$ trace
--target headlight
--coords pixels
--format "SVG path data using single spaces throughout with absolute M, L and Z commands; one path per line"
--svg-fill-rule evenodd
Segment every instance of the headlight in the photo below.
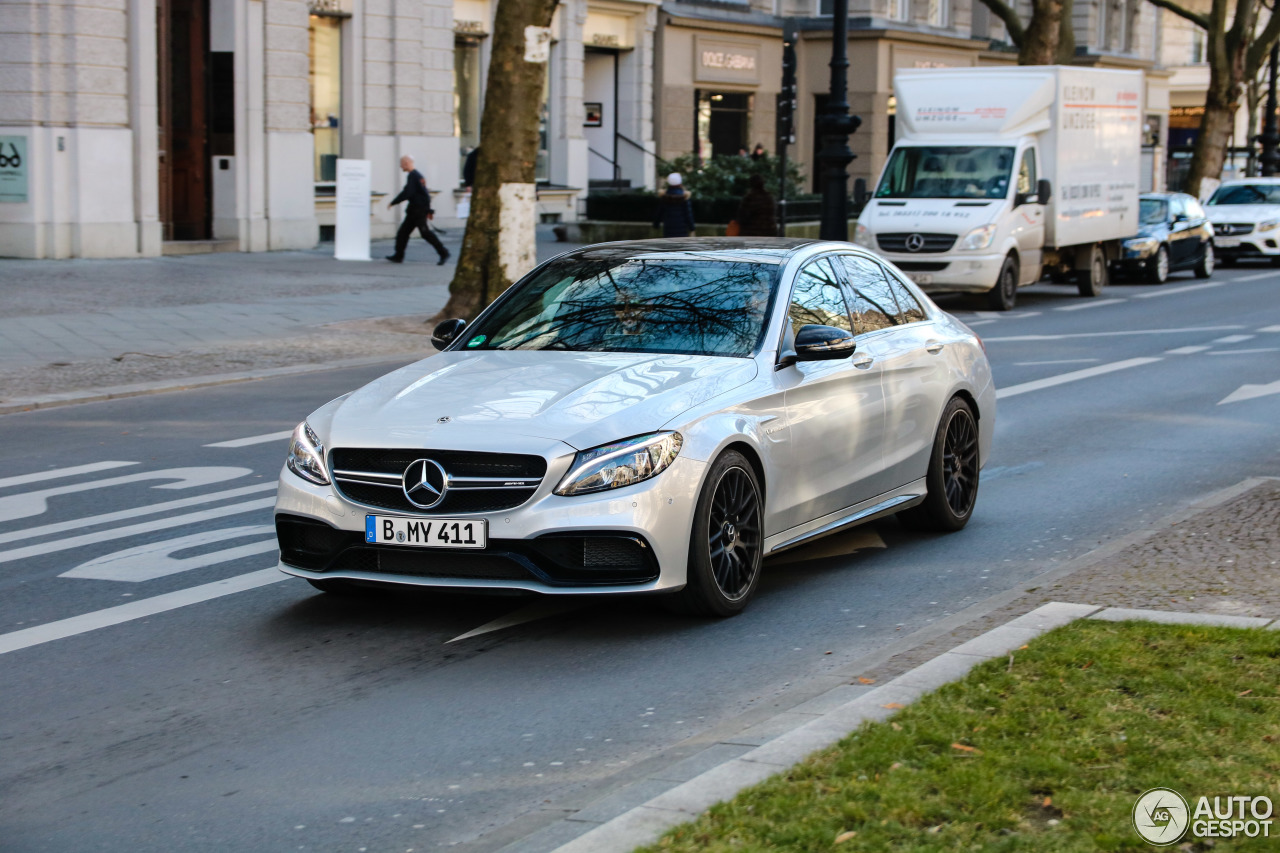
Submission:
M 1268 231 L 1280 226 L 1280 220 L 1268 220 L 1261 223 L 1257 226 L 1257 231 Z
M 990 224 L 974 228 L 960 240 L 957 248 L 961 250 L 979 250 L 989 248 L 997 231 L 995 224 Z
M 318 485 L 325 485 L 329 483 L 324 461 L 325 450 L 323 444 L 305 420 L 297 426 L 292 434 L 287 464 L 289 470 L 306 480 Z
M 664 432 L 633 438 L 579 452 L 569 471 L 555 490 L 555 495 L 572 496 L 593 493 L 622 487 L 654 477 L 667 468 L 679 453 L 684 439 L 678 432 Z
M 859 245 L 870 249 L 874 249 L 873 237 L 869 229 L 861 223 L 857 223 L 855 229 L 855 243 Z
M 1135 238 L 1124 241 L 1124 246 L 1125 250 L 1142 253 L 1148 253 L 1153 251 L 1157 248 L 1159 241 L 1153 238 Z

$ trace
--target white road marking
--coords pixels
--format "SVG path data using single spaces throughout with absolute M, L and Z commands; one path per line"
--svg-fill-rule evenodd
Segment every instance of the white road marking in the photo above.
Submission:
M 1211 342 L 1215 344 L 1232 344 L 1247 341 L 1253 339 L 1256 335 L 1248 334 L 1239 334 L 1222 337 Z
M 136 462 L 122 461 L 106 461 L 76 466 L 50 470 L 0 479 L 0 488 L 5 488 L 37 482 L 91 473 L 140 464 Z
M 1093 363 L 1101 360 L 1097 358 L 1082 358 L 1080 359 L 1071 359 L 1044 361 L 1018 362 L 1014 366 L 1038 366 L 1062 364 L 1085 363 Z
M 1167 350 L 1165 354 L 1178 355 L 1188 355 L 1206 351 L 1212 348 L 1207 345 L 1193 345 Z
M 1223 325 L 1194 328 L 1182 328 L 1135 330 L 1100 332 L 1053 334 L 1040 334 L 994 337 L 983 336 L 983 342 L 1029 342 L 1102 337 L 1120 337 L 1136 335 L 1184 334 L 1240 330 L 1245 327 L 1238 325 Z
M 278 550 L 274 525 L 250 525 L 205 531 L 159 542 L 144 544 L 93 559 L 63 573 L 58 577 L 133 582 L 141 582 Z M 236 538 L 259 537 L 270 536 L 269 540 L 183 558 L 170 556 L 175 552 Z
M 1230 282 L 1224 281 L 1218 281 L 1172 288 L 1164 287 L 1158 290 L 1134 295 L 1133 298 L 1144 299 L 1177 294 L 1187 292 L 1224 286 Z M 1235 279 L 1232 281 L 1247 281 L 1252 279 L 1246 278 L 1244 279 Z
M 1118 371 L 1161 361 L 1157 356 L 1130 359 L 1097 366 L 1002 388 L 997 391 L 997 398 L 1002 399 L 1042 389 L 1111 373 Z
M 447 641 L 446 644 L 501 630 L 510 627 L 559 615 L 577 610 L 586 606 L 586 602 L 569 600 L 537 601 Z
M 271 507 L 275 502 L 275 497 L 261 499 L 148 522 L 12 549 L 0 552 L 0 563 L 8 562 L 128 537 L 187 525 Z
M 1280 351 L 1280 348 L 1270 347 L 1272 348 L 1256 348 L 1218 351 L 1209 353 L 1209 355 L 1218 356 L 1249 355 Z
M 1280 393 L 1280 380 L 1266 385 L 1245 384 L 1220 401 L 1217 405 L 1222 405 Z
M 1232 281 L 1241 282 L 1246 282 L 1270 278 L 1273 278 L 1280 273 L 1274 272 L 1266 272 L 1248 276 L 1236 278 Z
M 1276 325 L 1274 326 L 1270 326 L 1258 329 L 1257 332 L 1262 332 L 1271 333 L 1280 332 L 1280 325 Z
M 36 538 L 143 516 L 234 498 L 276 489 L 276 482 L 270 482 L 171 501 L 141 506 L 123 510 L 30 528 L 0 533 L 0 543 Z
M 1127 301 L 1127 299 L 1115 298 L 1096 301 L 1092 300 L 1065 306 L 1056 307 L 1054 310 L 1061 311 L 1074 311 L 1110 305 L 1121 304 Z
M 290 577 L 273 567 L 194 587 L 0 635 L 0 655 L 165 612 L 171 610 L 280 582 Z
M 237 448 L 285 440 L 291 437 L 292 429 L 281 432 L 276 432 L 203 445 L 208 448 Z
M 151 480 L 173 479 L 178 482 L 157 485 L 152 487 L 158 489 L 182 489 L 204 486 L 245 476 L 252 473 L 252 469 L 217 465 L 216 467 L 186 467 L 143 472 L 107 479 L 72 484 L 0 498 L 0 521 L 10 521 L 42 514 L 48 510 L 47 499 L 54 496 L 97 490 L 115 486 Z

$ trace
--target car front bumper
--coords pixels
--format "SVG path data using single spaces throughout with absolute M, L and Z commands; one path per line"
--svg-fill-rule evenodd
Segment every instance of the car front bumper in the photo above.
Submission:
M 932 254 L 906 254 L 877 252 L 884 258 L 897 266 L 925 292 L 985 292 L 991 290 L 998 280 L 1001 268 L 1004 262 L 1004 255 L 953 252 Z
M 551 594 L 637 593 L 674 591 L 684 586 L 694 508 L 707 463 L 679 456 L 667 470 L 644 482 L 607 492 L 565 498 L 552 493 L 573 458 L 552 459 L 542 485 L 529 501 L 513 509 L 465 515 L 488 523 L 488 543 L 484 549 L 426 548 L 365 544 L 364 537 L 366 515 L 410 517 L 404 513 L 356 505 L 329 486 L 312 485 L 285 469 L 280 474 L 275 515 L 281 554 L 279 568 L 288 574 L 312 580 L 339 579 L 416 587 L 442 587 L 478 590 L 518 590 Z M 412 518 L 427 520 L 439 516 L 420 515 Z
M 1234 237 L 1224 236 L 1215 236 L 1214 241 L 1215 254 L 1221 258 L 1280 257 L 1280 230 L 1269 231 Z

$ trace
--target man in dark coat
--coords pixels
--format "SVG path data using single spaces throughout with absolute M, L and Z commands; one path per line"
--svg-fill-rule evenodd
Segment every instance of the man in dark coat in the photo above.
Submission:
M 443 265 L 451 255 L 432 231 L 429 224 L 434 212 L 430 205 L 430 196 L 423 175 L 414 168 L 414 160 L 410 155 L 403 155 L 400 160 L 401 169 L 407 173 L 406 184 L 402 191 L 387 204 L 389 208 L 403 201 L 408 202 L 404 220 L 396 234 L 395 253 L 386 257 L 390 261 L 401 264 L 412 232 L 416 229 L 421 235 L 439 254 L 438 265 Z
M 668 188 L 658 199 L 657 211 L 653 223 L 655 227 L 662 226 L 663 237 L 670 238 L 687 237 L 691 235 L 695 226 L 689 194 L 684 191 L 681 174 L 672 172 L 667 178 Z
M 774 198 L 765 188 L 763 177 L 757 173 L 749 177 L 749 189 L 740 202 L 735 218 L 739 222 L 741 236 L 763 236 L 768 237 L 777 236 L 777 229 Z

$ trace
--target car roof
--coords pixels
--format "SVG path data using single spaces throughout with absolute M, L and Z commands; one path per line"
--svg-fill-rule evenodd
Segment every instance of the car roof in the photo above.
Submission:
M 611 242 L 592 245 L 563 254 L 556 260 L 621 260 L 639 258 L 677 260 L 708 259 L 709 255 L 724 260 L 749 261 L 760 263 L 781 264 L 801 249 L 821 245 L 823 241 L 801 238 L 735 237 L 694 237 Z M 832 248 L 853 248 L 850 244 L 830 242 Z

